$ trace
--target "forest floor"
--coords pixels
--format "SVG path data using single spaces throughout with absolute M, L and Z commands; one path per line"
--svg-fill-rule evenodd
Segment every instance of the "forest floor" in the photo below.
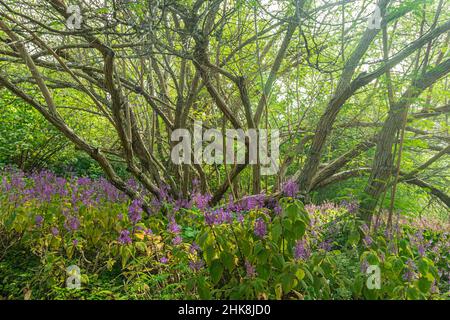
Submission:
M 174 200 L 166 193 L 161 201 L 152 201 L 152 214 L 147 216 L 138 200 L 131 202 L 104 179 L 63 178 L 46 171 L 30 175 L 19 171 L 4 171 L 1 176 L 0 197 L 0 291 L 1 299 L 297 299 L 449 299 L 450 227 L 446 221 L 396 215 L 392 227 L 386 227 L 384 215 L 374 218 L 371 228 L 357 219 L 358 205 L 355 201 L 303 205 L 292 193 L 279 200 L 269 199 L 264 195 L 252 196 L 238 203 L 231 202 L 213 209 L 208 206 L 209 195 L 194 192 L 188 200 Z M 139 190 L 138 185 L 129 180 L 130 185 Z

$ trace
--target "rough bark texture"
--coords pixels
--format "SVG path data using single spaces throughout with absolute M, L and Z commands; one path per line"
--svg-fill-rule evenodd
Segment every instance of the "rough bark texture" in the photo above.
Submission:
M 367 196 L 364 200 L 361 207 L 361 212 L 362 218 L 369 222 L 381 194 L 386 188 L 394 168 L 394 163 L 393 146 L 396 139 L 396 134 L 401 127 L 407 112 L 407 109 L 422 92 L 450 71 L 450 59 L 443 62 L 426 73 L 421 77 L 415 80 L 402 96 L 400 100 L 393 105 L 383 126 L 379 133 L 377 140 L 377 146 L 371 173 L 365 192 Z

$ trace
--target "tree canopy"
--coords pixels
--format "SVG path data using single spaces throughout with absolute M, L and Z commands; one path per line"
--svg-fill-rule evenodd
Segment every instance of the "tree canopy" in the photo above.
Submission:
M 160 197 L 162 187 L 168 185 L 174 197 L 187 195 L 195 179 L 199 180 L 203 191 L 212 193 L 211 204 L 216 204 L 229 194 L 236 200 L 247 194 L 278 193 L 283 183 L 290 180 L 298 182 L 303 200 L 307 202 L 317 198 L 342 197 L 351 194 L 362 201 L 361 215 L 368 220 L 379 206 L 387 208 L 401 207 L 403 198 L 395 194 L 410 194 L 409 198 L 420 198 L 422 202 L 411 201 L 410 206 L 423 207 L 433 205 L 437 211 L 444 212 L 450 208 L 449 185 L 449 103 L 448 76 L 450 61 L 448 52 L 450 29 L 449 3 L 442 0 L 357 0 L 330 1 L 318 0 L 159 0 L 123 1 L 0 0 L 0 76 L 2 132 L 12 118 L 26 116 L 34 108 L 48 124 L 23 129 L 60 141 L 48 152 L 51 156 L 70 143 L 93 159 L 113 185 L 135 200 L 141 196 L 126 184 L 118 165 L 123 167 L 155 197 Z M 264 129 L 279 129 L 281 138 L 278 174 L 271 176 L 261 176 L 261 164 L 209 165 L 173 165 L 170 156 L 172 146 L 171 133 L 178 128 L 193 130 L 195 120 L 201 120 L 207 128 Z M 378 27 L 369 19 L 377 9 L 381 19 Z M 25 111 L 14 109 L 8 99 L 17 100 Z

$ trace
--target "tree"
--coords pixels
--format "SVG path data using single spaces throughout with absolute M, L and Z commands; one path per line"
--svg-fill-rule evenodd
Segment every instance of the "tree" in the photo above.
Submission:
M 326 186 L 370 173 L 363 205 L 364 217 L 369 220 L 381 195 L 400 172 L 394 164 L 394 149 L 399 131 L 415 134 L 407 124 L 445 117 L 447 102 L 434 92 L 448 92 L 445 80 L 449 69 L 445 54 L 450 26 L 447 4 L 442 0 L 425 3 L 419 0 L 404 1 L 380 0 L 376 3 L 381 14 L 380 28 L 366 23 L 373 11 L 368 2 L 307 0 L 275 1 L 269 6 L 263 1 L 229 0 L 179 0 L 93 1 L 77 3 L 82 18 L 74 28 L 67 28 L 68 22 L 74 22 L 76 12 L 68 7 L 76 3 L 59 0 L 36 1 L 30 0 L 12 1 L 0 0 L 0 85 L 38 111 L 70 141 L 96 161 L 113 184 L 133 198 L 142 197 L 128 188 L 111 163 L 111 155 L 125 162 L 128 170 L 155 197 L 160 197 L 162 185 L 169 185 L 173 197 L 187 194 L 194 176 L 200 180 L 203 191 L 213 191 L 212 204 L 217 204 L 229 191 L 236 199 L 246 187 L 250 192 L 276 191 L 286 179 L 298 180 L 305 201 L 309 201 L 312 192 Z M 178 128 L 193 130 L 194 121 L 200 119 L 210 128 L 262 129 L 280 128 L 282 156 L 278 177 L 261 178 L 260 164 L 252 165 L 250 175 L 246 164 L 206 166 L 197 164 L 177 166 L 170 162 L 171 133 Z M 67 117 L 78 113 L 106 132 L 104 136 L 90 136 L 76 130 Z M 431 150 L 445 150 L 445 127 L 427 137 L 431 141 L 422 152 L 432 156 Z M 395 183 L 417 181 L 416 185 L 430 190 L 417 174 L 431 168 L 419 166 L 420 170 L 411 169 L 408 179 L 396 178 Z M 436 195 L 445 203 L 446 191 L 433 186 Z M 405 153 L 415 159 L 420 156 L 405 143 Z M 423 112 L 407 113 L 409 106 L 421 106 Z M 433 163 L 446 159 L 444 151 Z M 403 92 L 403 96 L 395 100 L 395 92 Z M 414 137 L 405 135 L 406 141 L 413 141 Z M 401 156 L 396 159 L 400 169 Z

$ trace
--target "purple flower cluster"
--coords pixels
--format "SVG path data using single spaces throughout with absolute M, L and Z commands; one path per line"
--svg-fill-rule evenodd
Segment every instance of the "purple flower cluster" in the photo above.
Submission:
M 80 220 L 75 216 L 67 216 L 66 219 L 64 226 L 68 231 L 75 231 L 79 229 L 80 225 Z
M 176 235 L 178 235 L 181 231 L 181 226 L 176 223 L 175 218 L 171 218 L 170 221 L 170 223 L 168 225 L 168 231 L 173 234 Z
M 356 201 L 350 201 L 344 200 L 341 202 L 341 206 L 345 207 L 349 213 L 354 214 L 352 213 L 356 213 L 359 209 L 359 203 Z
M 416 247 L 418 252 L 419 256 L 423 257 L 427 254 L 425 253 L 429 250 L 432 250 L 433 242 L 432 240 L 427 240 L 424 238 L 423 231 L 422 229 L 418 229 L 415 234 L 409 236 L 409 238 L 411 245 Z
M 266 200 L 266 206 L 268 209 L 273 211 L 276 215 L 280 215 L 282 212 L 282 208 L 279 203 L 277 199 L 273 197 L 268 197 Z
M 370 234 L 370 230 L 366 223 L 361 226 L 364 236 L 363 241 L 364 244 L 367 248 L 370 247 L 373 242 L 373 240 Z
M 208 207 L 209 209 L 209 201 L 211 200 L 212 196 L 209 194 L 207 194 L 195 193 L 192 198 L 192 200 L 194 204 L 197 208 L 201 210 L 206 210 Z
M 319 244 L 318 248 L 325 251 L 331 251 L 332 247 L 332 241 L 331 239 L 327 239 L 323 241 Z
M 23 172 L 9 167 L 2 171 L 2 178 L 0 186 L 0 191 L 8 196 L 8 200 L 18 206 L 27 202 L 33 202 L 36 204 L 49 203 L 55 201 L 61 202 L 62 198 L 69 198 L 71 211 L 77 212 L 81 206 L 90 207 L 90 206 L 99 205 L 103 202 L 125 203 L 128 199 L 127 196 L 116 188 L 104 178 L 100 178 L 95 180 L 85 177 L 81 178 L 73 177 L 68 179 L 56 176 L 53 172 L 45 171 L 35 172 L 31 174 L 26 174 Z
M 254 234 L 258 237 L 260 238 L 264 238 L 266 236 L 267 232 L 267 227 L 263 219 L 262 218 L 258 218 L 255 222 L 254 230 Z
M 265 194 L 256 194 L 258 195 L 249 196 L 244 199 L 244 204 L 245 204 L 243 208 L 245 210 L 250 210 L 262 208 L 265 206 L 266 197 L 267 198 Z
M 142 218 L 142 201 L 138 199 L 134 199 L 128 209 L 128 216 L 130 220 L 134 225 L 138 223 Z
M 257 276 L 256 269 L 247 259 L 245 262 L 245 265 L 247 277 L 252 278 L 256 277 Z
M 231 196 L 230 194 L 227 205 L 227 209 L 231 212 L 239 212 L 243 211 L 245 206 L 244 205 L 242 202 L 243 201 L 234 201 L 232 194 Z
M 297 260 L 304 260 L 308 259 L 311 253 L 311 252 L 306 240 L 304 239 L 300 240 L 297 240 L 297 241 L 294 248 L 294 258 Z
M 167 257 L 164 257 L 160 258 L 160 263 L 165 264 L 166 264 L 170 261 L 169 260 Z
M 178 212 L 181 208 L 190 209 L 192 206 L 192 202 L 188 200 L 180 198 L 175 201 L 174 208 L 174 212 Z
M 123 244 L 121 245 L 131 244 L 132 242 L 132 240 L 130 236 L 130 231 L 126 230 L 122 230 L 118 239 L 119 243 Z
M 201 270 L 204 266 L 205 264 L 203 260 L 199 259 L 195 261 L 189 261 L 189 266 L 192 271 L 197 272 Z
M 201 249 L 200 248 L 198 244 L 194 242 L 193 242 L 190 247 L 189 251 L 191 254 L 195 254 L 200 252 Z
M 331 202 L 327 201 L 319 205 L 313 204 L 308 204 L 304 206 L 306 210 L 310 215 L 314 215 L 318 213 L 325 215 L 330 212 L 333 211 L 337 211 L 341 208 L 339 206 Z
M 52 227 L 51 230 L 51 234 L 56 237 L 57 236 L 59 235 L 59 229 L 56 227 Z
M 406 263 L 407 266 L 406 269 L 405 273 L 403 275 L 403 280 L 406 281 L 410 282 L 416 279 L 417 277 L 417 267 L 413 260 L 409 259 L 408 259 Z
M 40 228 L 40 226 L 41 228 L 44 221 L 44 219 L 42 215 L 37 215 L 35 218 L 35 223 L 36 227 Z
M 172 244 L 176 246 L 176 245 L 180 245 L 182 242 L 182 237 L 178 235 L 179 236 L 177 236 L 173 239 L 172 240 Z
M 129 204 L 126 196 L 104 179 L 76 178 L 60 178 L 49 172 L 43 172 L 27 175 L 19 171 L 15 171 L 3 176 L 0 181 L 0 191 L 3 199 L 13 201 L 17 206 L 31 203 L 36 206 L 36 214 L 31 214 L 29 223 L 35 228 L 34 233 L 46 232 L 55 237 L 62 236 L 65 242 L 77 247 L 80 242 L 88 244 L 89 238 L 83 238 L 81 227 L 91 213 L 94 207 L 111 203 L 111 217 L 116 218 L 111 224 L 121 232 L 113 236 L 120 245 L 128 245 L 133 243 L 132 236 L 152 235 L 153 231 L 141 223 L 143 218 L 142 200 L 136 199 Z M 194 206 L 201 210 L 206 226 L 225 225 L 223 229 L 228 230 L 228 224 L 236 223 L 238 231 L 250 229 L 256 238 L 263 239 L 269 235 L 271 217 L 277 220 L 286 218 L 273 216 L 281 213 L 283 201 L 260 194 L 246 197 L 238 201 L 231 196 L 227 204 L 223 207 L 210 208 L 211 195 L 201 193 L 197 190 L 193 193 L 190 201 L 182 198 L 173 199 L 169 187 L 163 186 L 160 190 L 160 197 L 151 199 L 152 209 L 158 211 L 162 206 L 170 212 L 167 227 L 168 236 L 163 232 L 163 240 L 169 249 L 184 250 L 188 235 L 182 237 L 181 221 L 185 221 L 190 217 L 198 217 L 196 210 L 180 210 Z M 389 258 L 389 253 L 399 254 L 398 241 L 399 237 L 409 240 L 414 256 L 407 262 L 402 274 L 404 281 L 414 281 L 419 275 L 414 259 L 418 261 L 425 256 L 434 262 L 440 278 L 433 286 L 434 290 L 442 291 L 442 282 L 450 281 L 449 264 L 446 260 L 450 247 L 450 238 L 448 233 L 443 233 L 438 240 L 429 231 L 429 222 L 423 221 L 406 231 L 402 228 L 405 223 L 412 227 L 411 222 L 403 222 L 399 218 L 393 229 L 387 229 L 385 221 L 381 218 L 374 222 L 372 230 L 366 225 L 362 225 L 364 251 L 374 245 L 374 241 L 386 231 L 388 252 L 379 252 L 381 261 Z M 309 214 L 309 220 L 304 237 L 293 244 L 293 255 L 296 260 L 304 261 L 311 258 L 312 250 L 321 250 L 322 254 L 344 245 L 345 241 L 340 233 L 349 213 L 358 212 L 359 204 L 352 200 L 344 200 L 338 205 L 328 202 L 319 205 L 309 204 L 304 206 Z M 188 250 L 189 268 L 196 273 L 206 266 L 199 247 L 194 241 Z M 298 185 L 289 179 L 282 187 L 283 196 L 294 198 L 298 196 Z M 256 277 L 256 266 L 244 258 L 244 266 L 248 278 Z M 127 184 L 144 198 L 148 195 L 135 180 L 129 180 Z M 157 258 L 163 264 L 169 263 L 168 249 L 161 249 Z M 361 270 L 365 272 L 369 262 L 361 261 Z M 157 237 L 146 237 L 144 241 L 154 241 Z M 117 214 L 116 204 L 123 213 Z M 179 258 L 174 254 L 174 260 Z M 257 220 L 252 219 L 256 214 Z M 238 226 L 236 221 L 243 224 Z
M 361 264 L 360 269 L 360 270 L 362 273 L 366 273 L 369 266 L 369 264 L 367 260 L 365 258 Z
M 233 216 L 231 212 L 226 208 L 218 208 L 218 209 L 211 211 L 206 211 L 204 215 L 206 224 L 211 226 L 212 225 L 218 225 L 226 223 L 232 223 L 233 221 Z
M 284 196 L 295 198 L 299 190 L 299 187 L 297 183 L 293 180 L 288 180 L 287 182 L 283 184 L 282 191 Z

